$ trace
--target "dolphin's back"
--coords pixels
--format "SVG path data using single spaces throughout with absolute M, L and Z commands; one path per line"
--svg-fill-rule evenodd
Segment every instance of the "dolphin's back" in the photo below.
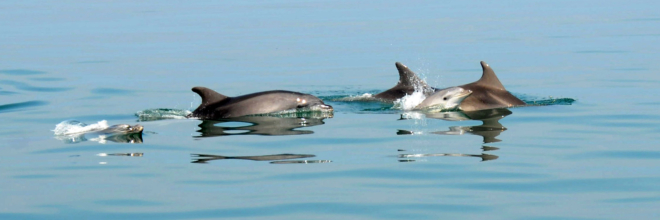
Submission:
M 190 116 L 206 119 L 219 118 L 224 118 L 237 117 L 247 115 L 264 114 L 292 109 L 296 108 L 298 104 L 296 98 L 304 94 L 300 93 L 280 90 L 260 92 L 236 97 L 228 97 L 220 94 L 212 90 L 202 87 L 196 87 L 192 90 L 202 97 L 202 102 L 198 108 L 192 112 Z
M 250 94 L 247 95 L 229 98 L 229 100 L 220 107 L 220 105 L 215 111 L 222 114 L 221 118 L 237 117 L 246 115 L 263 114 L 293 109 L 297 107 L 296 99 L 300 93 L 279 90 L 277 91 L 269 91 Z
M 495 74 L 491 67 L 482 60 L 481 64 L 483 71 L 482 77 L 478 81 L 460 86 L 465 89 L 470 90 L 474 92 L 462 102 L 459 106 L 460 109 L 464 111 L 473 111 L 486 109 L 505 108 L 516 106 L 524 106 L 526 103 L 514 96 L 506 90 Z

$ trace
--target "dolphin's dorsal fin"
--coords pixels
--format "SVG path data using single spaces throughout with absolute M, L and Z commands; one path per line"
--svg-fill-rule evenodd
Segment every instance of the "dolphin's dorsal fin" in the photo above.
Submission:
M 213 103 L 228 98 L 228 97 L 218 93 L 212 90 L 205 87 L 194 87 L 193 86 L 192 91 L 198 94 L 202 99 L 202 105 L 204 104 Z
M 503 85 L 499 80 L 492 69 L 486 62 L 482 61 L 481 60 L 481 64 L 483 71 L 482 77 L 477 81 L 474 83 L 484 86 L 496 89 L 506 90 L 505 89 Z
M 406 66 L 400 63 L 401 62 L 396 62 L 395 64 L 400 76 L 399 82 L 398 82 L 397 86 L 412 87 L 414 88 L 425 89 L 429 86 L 428 85 Z

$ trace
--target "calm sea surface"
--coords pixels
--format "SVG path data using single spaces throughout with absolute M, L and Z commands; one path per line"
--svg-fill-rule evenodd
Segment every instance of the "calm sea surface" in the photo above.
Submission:
M 447 2 L 431 1 L 358 3 L 354 1 L 168 1 L 0 1 L 0 219 L 385 219 L 660 219 L 660 18 L 658 1 L 563 1 Z M 569 98 L 575 102 L 476 113 L 427 115 L 393 109 L 391 104 L 340 99 L 387 90 L 399 80 L 394 62 L 403 62 L 434 86 L 440 88 L 473 82 L 481 76 L 480 60 L 488 62 L 508 90 L 527 101 Z M 333 116 L 266 117 L 229 121 L 205 121 L 190 119 L 140 120 L 135 112 L 153 109 L 194 110 L 201 99 L 189 89 L 204 85 L 230 97 L 274 88 L 315 94 L 336 108 Z M 142 137 L 106 139 L 89 135 L 74 140 L 55 137 L 54 126 L 67 119 L 92 124 L 105 120 L 111 124 L 142 124 L 146 129 Z

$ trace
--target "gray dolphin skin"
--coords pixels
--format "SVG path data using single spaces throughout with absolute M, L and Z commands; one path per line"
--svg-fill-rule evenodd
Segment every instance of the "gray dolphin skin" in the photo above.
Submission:
M 125 134 L 142 133 L 144 128 L 141 125 L 137 124 L 133 126 L 131 126 L 127 124 L 117 124 L 119 125 L 114 125 L 102 130 L 98 131 L 97 132 L 97 133 L 106 134 Z
M 472 91 L 472 94 L 463 100 L 459 105 L 459 109 L 463 111 L 473 111 L 498 108 L 505 108 L 517 106 L 524 106 L 526 103 L 514 96 L 506 90 L 489 65 L 485 62 L 481 60 L 481 64 L 483 71 L 482 77 L 477 81 L 457 87 Z
M 415 110 L 436 111 L 448 110 L 452 110 L 458 107 L 462 102 L 465 99 L 472 94 L 472 90 L 467 90 L 460 87 L 452 87 L 438 91 L 427 97 L 419 104 L 414 108 Z
M 308 108 L 311 110 L 322 110 L 333 111 L 332 106 L 326 104 L 318 98 L 312 95 L 295 92 L 279 90 L 261 92 L 234 97 L 227 97 L 212 90 L 204 87 L 195 87 L 191 90 L 201 96 L 202 100 L 200 106 L 186 117 L 194 117 L 202 119 L 214 119 L 240 117 L 241 116 L 273 113 L 288 110 L 293 110 L 303 108 Z
M 416 91 L 423 91 L 425 95 L 429 95 L 436 91 L 437 89 L 429 86 L 425 81 L 421 79 L 412 71 L 408 67 L 404 65 L 399 62 L 396 62 L 395 65 L 399 73 L 400 78 L 397 84 L 392 88 L 383 92 L 377 94 L 373 97 L 385 101 L 394 101 L 403 97 L 406 95 L 409 95 Z

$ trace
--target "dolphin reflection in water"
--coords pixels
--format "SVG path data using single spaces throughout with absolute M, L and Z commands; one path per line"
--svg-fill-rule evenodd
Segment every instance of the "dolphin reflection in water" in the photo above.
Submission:
M 450 121 L 454 121 L 473 120 L 482 121 L 482 125 L 474 126 L 452 126 L 446 131 L 438 131 L 430 132 L 430 134 L 447 135 L 462 135 L 467 133 L 484 137 L 483 138 L 483 143 L 485 144 L 502 141 L 496 138 L 498 136 L 508 129 L 499 122 L 499 120 L 513 113 L 507 109 L 502 108 L 500 109 L 491 109 L 467 112 L 449 112 L 425 113 L 425 118 L 432 118 Z M 443 153 L 429 153 L 427 154 L 399 154 L 400 162 L 414 162 L 415 160 L 410 158 L 436 157 L 441 156 L 464 157 L 480 157 L 482 162 L 498 159 L 499 157 L 495 155 L 483 153 L 479 154 Z M 407 130 L 398 130 L 397 135 L 413 135 L 423 133 Z M 487 146 L 482 146 L 482 151 L 491 151 L 498 150 L 499 148 Z M 408 116 L 402 114 L 402 119 L 408 119 Z
M 309 154 L 280 154 L 270 155 L 248 156 L 224 156 L 220 155 L 200 154 L 190 154 L 194 157 L 192 163 L 207 163 L 210 161 L 215 160 L 236 159 L 241 160 L 264 161 L 272 161 L 271 164 L 283 164 L 306 163 L 328 163 L 332 161 L 326 160 L 288 160 L 291 159 L 310 158 L 316 156 Z
M 425 113 L 425 117 L 451 121 L 474 120 L 482 121 L 482 125 L 474 126 L 455 126 L 449 127 L 449 130 L 445 131 L 438 131 L 430 132 L 431 134 L 448 135 L 461 135 L 467 133 L 484 137 L 483 138 L 483 143 L 490 143 L 502 141 L 495 138 L 508 129 L 499 122 L 499 120 L 513 113 L 507 109 L 501 108 L 503 109 L 491 109 L 468 112 L 449 112 Z M 399 135 L 412 135 L 420 133 L 420 132 L 405 130 L 400 130 L 396 133 Z M 402 115 L 402 119 L 407 119 L 406 116 Z
M 213 120 L 204 120 L 200 125 L 199 123 L 200 130 L 197 131 L 201 133 L 198 137 L 209 137 L 235 135 L 292 135 L 311 134 L 314 132 L 310 130 L 294 130 L 297 128 L 310 127 L 324 124 L 323 120 L 328 117 L 288 117 L 266 116 L 245 116 L 241 117 Z M 240 125 L 236 126 L 233 122 L 237 122 L 241 124 L 248 123 L 247 125 Z
M 450 153 L 431 153 L 429 154 L 399 154 L 398 157 L 403 159 L 398 160 L 400 161 L 398 162 L 414 162 L 416 161 L 410 158 L 436 157 L 446 156 L 453 157 L 477 157 L 483 159 L 480 161 L 484 162 L 486 161 L 498 159 L 499 157 L 495 155 L 482 153 L 483 154 L 472 154 Z M 484 152 L 487 151 L 497 150 L 500 148 L 485 146 L 481 148 Z

